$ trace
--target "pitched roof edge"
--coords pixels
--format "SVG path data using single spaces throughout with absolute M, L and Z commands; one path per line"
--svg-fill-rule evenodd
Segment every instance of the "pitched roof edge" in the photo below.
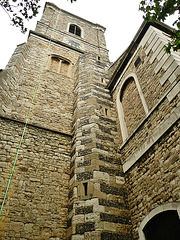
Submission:
M 152 26 L 168 34 L 170 34 L 172 33 L 174 29 L 167 25 L 163 23 L 159 22 L 151 22 L 143 21 L 143 22 L 140 27 L 132 41 L 128 47 L 123 53 L 115 62 L 111 67 L 118 61 L 118 59 L 122 58 L 119 64 L 116 69 L 113 73 L 111 78 L 108 84 L 107 85 L 107 89 L 108 87 L 110 91 L 112 91 L 120 75 L 124 69 L 130 59 L 134 53 L 143 37 L 150 26 Z

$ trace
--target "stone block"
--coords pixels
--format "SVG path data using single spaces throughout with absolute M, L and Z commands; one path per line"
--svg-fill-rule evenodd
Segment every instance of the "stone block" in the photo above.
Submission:
M 112 232 L 116 232 L 116 226 L 117 228 L 116 224 L 117 225 L 116 223 L 108 222 L 103 222 L 103 230 L 106 231 Z
M 84 235 L 81 235 L 77 234 L 79 235 L 72 235 L 72 240 L 84 240 L 84 238 L 85 240 Z
M 85 222 L 85 218 L 84 214 L 80 214 L 82 215 L 77 215 L 73 216 L 73 220 L 72 218 L 73 224 L 85 223 L 83 222 Z
M 15 232 L 17 233 L 22 231 L 24 227 L 24 224 L 21 222 L 11 222 L 10 225 L 10 229 Z
M 108 173 L 98 171 L 94 171 L 93 174 L 93 179 L 96 180 L 102 180 L 106 182 L 107 183 L 109 183 L 109 177 Z

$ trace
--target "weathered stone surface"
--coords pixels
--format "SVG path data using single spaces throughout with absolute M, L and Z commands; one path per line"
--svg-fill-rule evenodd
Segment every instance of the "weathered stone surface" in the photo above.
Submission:
M 169 210 L 167 202 L 176 205 L 180 201 L 179 190 L 179 95 L 179 52 L 168 55 L 162 51 L 162 47 L 167 40 L 167 36 L 163 33 L 162 28 L 167 34 L 165 26 L 156 27 L 147 22 L 143 24 L 131 45 L 109 69 L 110 64 L 104 36 L 105 27 L 92 23 L 58 8 L 53 3 L 47 3 L 43 15 L 34 32 L 30 32 L 27 43 L 19 45 L 12 56 L 5 70 L 0 70 L 0 203 L 3 198 L 30 107 L 35 86 L 38 89 L 22 143 L 2 214 L 2 221 L 0 225 L 0 238 L 4 240 L 38 240 L 42 239 L 59 240 L 81 240 L 120 239 L 124 240 L 139 239 L 138 228 L 143 233 L 142 221 L 149 219 L 158 210 Z M 72 23 L 76 26 L 74 30 L 80 29 L 81 35 L 69 31 L 69 27 Z M 55 22 L 58 17 L 57 28 L 54 32 Z
M 116 201 L 111 201 L 103 199 L 99 199 L 99 204 L 105 206 L 113 207 L 115 208 L 119 208 L 122 209 L 120 208 L 128 209 L 128 207 L 127 203 L 124 203 Z
M 114 187 L 103 183 L 103 184 L 100 185 L 101 189 L 101 191 L 106 193 L 108 194 L 112 194 L 122 196 L 127 196 L 127 192 L 125 188 L 124 187 L 120 188 Z
M 119 150 L 122 163 L 125 164 L 133 155 L 137 160 L 128 169 L 125 174 L 128 193 L 129 204 L 132 214 L 133 238 L 137 239 L 139 238 L 137 230 L 141 222 L 149 212 L 156 207 L 169 202 L 178 202 L 180 199 L 178 193 L 178 187 L 177 183 L 179 180 L 178 170 L 179 158 L 179 134 L 177 130 L 179 125 L 178 116 L 175 121 L 171 124 L 170 119 L 177 110 L 179 104 L 179 100 L 175 93 L 170 101 L 168 93 L 173 92 L 174 86 L 170 80 L 166 79 L 163 84 L 161 79 L 165 79 L 166 73 L 163 62 L 165 63 L 169 56 L 166 55 L 163 50 L 154 55 L 153 44 L 150 47 L 150 38 L 146 37 L 147 42 L 138 48 L 126 70 L 126 74 L 122 77 L 113 94 L 114 103 L 122 82 L 125 81 L 125 76 L 136 77 L 139 83 L 149 110 L 146 116 L 143 115 L 144 108 L 139 108 L 142 103 L 137 103 L 140 99 L 132 103 L 134 90 L 124 84 L 124 90 L 127 91 L 124 96 L 124 101 L 123 109 L 127 119 L 125 120 L 129 133 L 126 140 L 119 139 L 120 146 Z M 141 58 L 141 62 L 136 67 L 134 64 L 138 56 Z M 121 130 L 117 112 L 118 131 L 121 139 Z M 129 110 L 133 105 L 133 109 L 130 118 L 126 114 L 130 114 Z M 171 67 L 166 63 L 168 74 Z M 135 118 L 132 124 L 128 122 L 131 118 Z M 170 162 L 170 155 L 174 160 L 172 164 Z M 166 123 L 170 124 L 165 129 Z M 159 138 L 157 134 L 162 133 Z M 152 142 L 151 146 L 147 145 Z M 127 105 L 131 103 L 131 106 Z
M 131 222 L 130 218 L 123 217 L 115 215 L 105 214 L 107 213 L 102 213 L 101 212 L 100 217 L 102 221 L 111 222 L 125 224 L 131 224 Z
M 132 238 L 129 234 L 125 235 L 126 234 L 120 234 L 108 232 L 102 232 L 101 235 L 101 239 L 106 240 L 117 240 L 115 239 L 124 240 L 132 240 Z
M 86 232 L 90 232 L 95 230 L 95 223 L 91 222 L 87 222 L 89 223 L 79 224 L 77 224 L 76 227 L 76 233 L 79 234 L 84 234 Z
M 43 239 L 42 237 L 50 238 L 55 236 L 65 238 L 66 232 L 66 226 L 68 206 L 67 204 L 68 198 L 68 193 L 70 161 L 70 157 L 71 137 L 30 126 L 28 126 L 26 130 L 13 175 L 7 197 L 2 214 L 2 218 L 4 225 L 4 233 L 0 231 L 1 233 L 2 239 L 12 239 L 13 237 L 16 239 L 24 238 L 33 239 Z M 12 168 L 20 138 L 19 135 L 23 131 L 24 125 L 15 121 L 11 121 L 4 118 L 0 118 L 0 125 L 1 131 L 0 135 L 1 141 L 1 148 L 2 150 L 0 154 L 1 162 L 0 167 L 1 171 L 0 184 L 0 195 L 1 203 L 5 192 L 8 178 Z M 11 151 L 12 148 L 16 148 L 14 152 Z M 7 148 L 6 146 L 11 146 L 11 148 Z M 7 218 L 11 221 L 6 221 Z
M 93 172 L 92 171 L 90 172 L 84 172 L 77 174 L 77 179 L 78 181 L 87 180 L 93 178 Z
M 81 214 L 86 214 L 94 212 L 93 211 L 93 206 L 89 206 L 87 207 L 83 207 L 79 208 L 81 207 L 77 208 L 76 209 L 75 213 L 76 215 Z

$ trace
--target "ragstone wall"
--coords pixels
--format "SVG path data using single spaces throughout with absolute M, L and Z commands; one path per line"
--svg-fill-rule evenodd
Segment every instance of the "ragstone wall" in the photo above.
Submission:
M 28 124 L 24 137 L 8 192 L 4 207 L 2 213 L 2 220 L 0 224 L 0 239 L 34 239 L 66 239 L 67 216 L 68 206 L 69 178 L 70 158 L 71 140 L 71 136 L 51 131 L 33 126 Z M 15 158 L 22 132 L 24 127 L 23 123 L 5 118 L 0 118 L 0 200 L 0 204 L 2 203 L 11 171 Z
M 180 140 L 179 133 L 179 123 L 177 122 L 169 129 L 165 135 L 161 138 L 147 151 L 129 171 L 126 175 L 126 185 L 128 189 L 129 197 L 129 202 L 131 210 L 131 217 L 133 228 L 133 233 L 134 239 L 139 239 L 137 230 L 140 224 L 149 212 L 155 208 L 165 203 L 180 202 L 179 185 L 180 180 L 179 157 L 179 144 Z
M 97 54 L 102 57 L 104 61 L 109 62 L 108 50 L 106 48 L 105 35 L 104 37 L 105 28 L 99 24 L 93 23 L 62 10 L 57 7 L 51 3 L 47 3 L 42 17 L 40 21 L 37 25 L 35 31 L 39 33 L 47 36 L 51 36 L 54 27 L 56 24 L 56 30 L 53 34 L 53 38 L 64 43 L 75 47 L 86 52 L 93 52 Z M 81 28 L 81 37 L 78 36 L 69 32 L 69 24 L 75 24 Z M 57 25 L 56 23 L 57 20 Z
M 36 125 L 71 134 L 73 99 L 73 90 L 74 86 L 73 71 L 73 64 L 75 64 L 78 58 L 80 53 L 64 47 L 60 45 L 53 43 L 52 42 L 48 48 L 49 42 L 35 34 L 31 34 L 26 45 L 28 45 L 28 52 L 26 55 L 25 63 L 23 66 L 20 61 L 15 63 L 18 68 L 21 69 L 21 74 L 16 77 L 14 64 L 10 62 L 6 69 L 1 72 L 7 72 L 8 78 L 4 79 L 5 83 L 2 87 L 7 96 L 9 93 L 9 102 L 2 101 L 2 114 L 5 116 L 23 121 L 25 121 L 31 104 L 37 82 L 39 83 L 37 92 L 29 120 L 29 123 L 36 124 Z M 49 69 L 49 64 L 52 54 L 55 54 L 71 60 L 71 75 L 68 76 L 54 72 Z M 16 51 L 15 54 L 14 58 L 16 58 Z M 22 56 L 18 57 L 22 59 Z M 10 85 L 10 87 L 6 87 Z
M 180 114 L 179 105 L 179 80 L 180 70 L 178 59 L 178 53 L 172 53 L 172 56 L 165 53 L 163 48 L 164 42 L 161 42 L 163 37 L 160 31 L 151 28 L 147 33 L 129 62 L 125 70 L 120 77 L 120 80 L 113 94 L 114 102 L 118 101 L 117 96 L 121 83 L 129 76 L 136 75 L 144 97 L 148 107 L 148 113 L 138 121 L 138 119 L 133 131 L 124 142 L 121 138 L 120 124 L 117 111 L 117 123 L 120 139 L 119 152 L 120 154 L 126 181 L 126 185 L 129 194 L 128 198 L 131 211 L 131 217 L 133 229 L 133 235 L 134 239 L 138 239 L 138 229 L 143 219 L 155 208 L 165 203 L 180 202 L 179 187 L 179 146 L 179 118 Z M 135 64 L 139 56 L 140 60 L 139 65 Z M 136 115 L 137 108 L 134 108 L 134 115 Z M 133 93 L 129 91 L 129 99 Z M 127 107 L 127 111 L 129 102 L 127 102 Z M 157 40 L 154 42 L 154 37 Z M 160 39 L 157 38 L 161 35 Z

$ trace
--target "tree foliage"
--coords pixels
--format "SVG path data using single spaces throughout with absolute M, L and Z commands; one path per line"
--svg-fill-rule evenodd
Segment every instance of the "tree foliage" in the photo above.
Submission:
M 27 31 L 27 29 L 25 26 L 25 20 L 29 20 L 38 15 L 38 9 L 40 8 L 40 4 L 41 0 L 0 0 L 0 7 L 6 12 L 10 19 L 13 25 L 20 28 L 23 33 Z M 75 0 L 70 0 L 72 4 L 72 2 L 77 1 Z
M 3 9 L 8 15 L 13 25 L 20 27 L 20 28 L 23 33 L 27 31 L 27 29 L 24 24 L 25 20 L 29 20 L 36 16 L 38 14 L 38 10 L 40 7 L 39 3 L 41 1 L 39 0 L 0 0 L 0 5 Z
M 160 21 L 164 22 L 168 17 L 178 12 L 178 17 L 174 23 L 173 22 L 173 26 L 176 28 L 172 31 L 171 37 L 171 40 L 165 48 L 165 50 L 168 54 L 173 49 L 174 51 L 178 51 L 176 50 L 180 49 L 180 0 L 142 0 L 140 3 L 139 9 L 144 12 L 144 16 L 145 20 L 150 21 Z

